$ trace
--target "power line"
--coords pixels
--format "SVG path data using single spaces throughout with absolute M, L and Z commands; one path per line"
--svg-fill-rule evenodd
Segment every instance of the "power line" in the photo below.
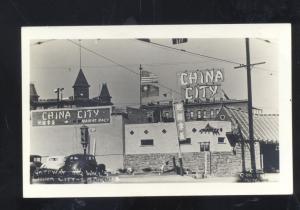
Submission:
M 232 64 L 237 65 L 245 65 L 245 64 L 229 60 L 215 57 L 207 55 L 194 52 L 187 50 L 174 47 L 168 46 L 169 45 L 160 44 L 156 42 L 154 42 L 150 40 L 145 41 L 147 40 L 135 39 L 137 40 L 144 43 L 149 43 L 153 45 L 154 46 L 158 46 L 162 47 L 166 49 L 170 49 L 185 53 L 192 55 L 196 55 L 198 56 L 207 58 L 215 60 Z M 265 69 L 266 68 L 258 67 L 254 67 L 265 71 L 273 72 L 271 73 L 277 73 L 277 72 Z
M 152 44 L 156 46 L 160 46 L 166 48 L 174 50 L 181 52 L 187 53 L 193 55 L 195 55 L 207 58 L 216 60 L 225 62 L 237 65 L 244 65 L 244 64 L 228 60 L 215 57 L 202 54 L 198 53 L 192 52 L 188 50 L 177 48 L 162 44 L 160 44 L 156 42 L 151 41 L 151 40 L 146 41 L 138 39 L 137 40 L 139 41 L 148 43 Z
M 130 72 L 139 76 L 141 75 L 137 72 L 121 64 L 120 64 L 109 58 L 84 46 L 82 44 L 80 45 L 77 43 L 71 40 L 67 39 L 70 42 L 77 46 L 82 47 L 80 48 L 84 49 L 89 52 L 106 60 L 110 61 L 110 62 L 115 64 L 120 67 L 125 69 Z M 171 91 L 180 95 L 182 94 L 180 93 L 175 90 L 173 90 L 173 89 L 166 86 L 160 83 L 157 83 L 159 86 L 167 89 Z

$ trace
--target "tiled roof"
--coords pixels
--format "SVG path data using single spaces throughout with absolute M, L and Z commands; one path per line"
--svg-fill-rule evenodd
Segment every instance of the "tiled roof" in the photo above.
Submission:
M 278 142 L 279 136 L 279 128 L 278 121 L 279 115 L 277 114 L 253 114 L 254 139 L 254 140 L 268 142 Z M 225 106 L 223 108 L 225 112 L 229 117 L 231 119 L 232 123 L 236 125 L 236 121 L 239 124 L 242 135 L 245 140 L 249 139 L 249 133 L 248 112 L 242 111 L 237 109 L 229 108 Z
M 89 85 L 85 76 L 81 68 L 80 70 L 77 77 L 75 82 L 73 86 L 74 87 L 88 87 L 91 85 Z

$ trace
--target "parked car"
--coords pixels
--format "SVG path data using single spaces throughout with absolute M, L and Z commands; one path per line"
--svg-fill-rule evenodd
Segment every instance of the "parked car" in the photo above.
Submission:
M 66 158 L 65 156 L 52 156 L 48 157 L 46 161 L 41 167 L 41 169 L 60 170 L 58 169 L 62 168 L 65 164 Z
M 42 164 L 41 161 L 41 156 L 39 155 L 30 155 L 30 178 L 32 179 L 33 176 L 35 171 L 40 168 Z
M 98 166 L 96 159 L 94 155 L 86 154 L 87 155 L 81 154 L 75 154 L 71 155 L 66 158 L 65 165 L 60 169 L 63 171 L 68 174 L 68 173 L 75 174 L 82 174 L 84 171 L 88 176 L 91 175 L 103 175 L 105 171 L 105 165 L 103 164 L 99 164 Z

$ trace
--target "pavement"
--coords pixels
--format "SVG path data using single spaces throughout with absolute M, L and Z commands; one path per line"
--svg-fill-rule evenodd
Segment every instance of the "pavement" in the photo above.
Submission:
M 197 179 L 189 175 L 179 176 L 181 175 L 165 175 L 161 174 L 163 175 L 120 175 L 117 177 L 113 178 L 113 182 L 116 183 L 170 183 L 187 182 L 192 183 L 196 182 L 213 183 L 232 183 L 237 182 L 237 177 L 215 177 L 197 178 Z M 279 173 L 275 173 L 271 174 L 264 174 L 262 175 L 263 181 L 270 182 L 274 182 L 279 181 Z

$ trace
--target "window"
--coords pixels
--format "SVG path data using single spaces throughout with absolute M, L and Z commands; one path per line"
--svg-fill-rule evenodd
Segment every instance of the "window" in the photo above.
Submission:
M 200 119 L 201 117 L 201 110 L 198 110 L 197 113 L 197 118 Z
M 220 115 L 220 119 L 223 120 L 225 120 L 225 115 Z
M 210 143 L 208 142 L 200 142 L 200 151 L 202 152 L 206 151 L 210 151 Z
M 41 162 L 41 158 L 39 157 L 34 157 L 33 161 L 36 162 Z
M 190 113 L 190 118 L 193 118 L 194 116 L 194 112 L 192 110 Z
M 168 118 L 169 118 L 169 112 L 165 112 L 165 117 Z
M 186 111 L 184 111 L 185 115 L 185 120 L 189 120 L 190 118 L 189 113 Z
M 207 113 L 205 109 L 203 112 L 203 118 L 207 118 Z
M 185 140 L 181 140 L 180 143 L 181 144 L 191 144 L 191 138 L 186 138 Z
M 213 118 L 214 116 L 214 110 L 212 108 L 210 111 L 210 117 Z
M 153 146 L 154 144 L 154 140 L 152 139 L 142 139 L 141 142 L 141 146 Z
M 216 109 L 216 116 L 219 112 L 219 109 Z
M 225 137 L 218 137 L 218 144 L 224 144 L 225 142 Z

